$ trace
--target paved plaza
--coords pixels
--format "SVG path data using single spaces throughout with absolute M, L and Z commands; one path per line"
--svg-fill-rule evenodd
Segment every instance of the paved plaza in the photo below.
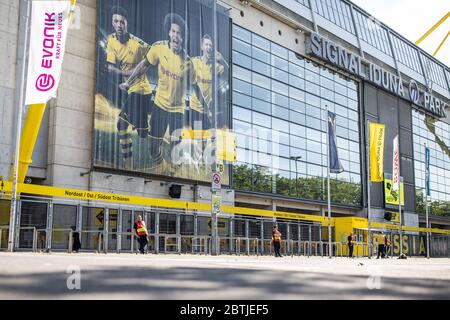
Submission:
M 410 299 L 450 299 L 450 259 L 441 258 L 437 259 L 411 258 L 406 260 L 390 259 L 381 260 L 362 258 L 283 257 L 279 258 L 270 257 L 175 255 L 96 254 L 90 253 L 77 254 L 49 253 L 0 253 L 0 299 L 171 299 L 222 299 Z

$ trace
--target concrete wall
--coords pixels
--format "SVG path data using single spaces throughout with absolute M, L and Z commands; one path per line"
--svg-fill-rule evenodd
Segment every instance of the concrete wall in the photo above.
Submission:
M 12 147 L 14 143 L 14 131 L 15 115 L 13 106 L 15 105 L 16 73 L 16 66 L 18 62 L 17 56 L 18 46 L 19 24 L 19 1 L 15 0 L 0 0 L 0 96 L 0 176 L 8 178 L 11 166 L 13 151 Z

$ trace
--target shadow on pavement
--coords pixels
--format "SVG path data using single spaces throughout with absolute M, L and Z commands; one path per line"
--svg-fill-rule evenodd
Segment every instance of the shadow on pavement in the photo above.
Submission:
M 81 290 L 68 290 L 66 285 L 69 274 L 64 272 L 40 273 L 27 273 L 19 275 L 0 275 L 0 298 L 5 299 L 91 299 L 98 297 L 104 298 L 109 296 L 114 299 L 129 299 L 137 297 L 141 299 L 268 299 L 450 299 L 450 280 L 435 280 L 392 278 L 380 278 L 380 289 L 369 290 L 367 284 L 368 275 L 338 275 L 322 273 L 263 270 L 254 270 L 235 268 L 192 268 L 186 267 L 154 268 L 150 267 L 109 268 L 100 270 L 81 270 Z

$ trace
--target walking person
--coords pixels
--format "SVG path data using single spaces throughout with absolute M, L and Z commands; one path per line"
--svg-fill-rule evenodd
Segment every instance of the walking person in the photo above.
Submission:
M 142 215 L 138 215 L 134 225 L 135 234 L 136 234 L 139 245 L 139 250 L 141 254 L 145 254 L 145 248 L 148 243 L 148 232 L 145 223 L 142 219 Z
M 275 226 L 273 227 L 272 236 L 272 240 L 274 248 L 275 253 L 275 257 L 282 257 L 281 252 L 280 254 L 281 241 L 281 237 L 282 235 L 277 226 Z
M 377 259 L 385 257 L 385 241 L 384 234 L 383 233 L 375 235 L 375 240 L 377 245 L 378 251 L 377 255 Z
M 385 258 L 389 258 L 388 251 L 389 246 L 390 248 L 391 243 L 386 234 L 384 236 L 384 256 Z
M 352 232 L 351 232 L 347 238 L 347 243 L 349 251 L 349 253 L 348 251 L 349 258 L 353 258 L 354 241 L 355 238 Z

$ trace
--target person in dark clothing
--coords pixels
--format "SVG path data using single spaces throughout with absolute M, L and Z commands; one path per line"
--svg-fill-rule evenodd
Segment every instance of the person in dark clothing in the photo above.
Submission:
M 281 240 L 281 234 L 279 231 L 277 226 L 275 226 L 273 227 L 272 236 L 272 240 L 276 257 L 282 257 L 281 252 L 280 254 Z
M 78 253 L 81 248 L 81 244 L 80 237 L 78 232 L 74 232 L 73 235 L 72 252 L 76 252 Z
M 385 236 L 382 232 L 381 234 L 376 235 L 376 241 L 378 248 L 377 260 L 378 259 L 379 259 L 381 255 L 381 258 L 385 258 Z
M 349 253 L 349 258 L 352 258 L 353 256 L 354 243 L 355 237 L 353 234 L 354 233 L 350 233 L 347 239 L 348 243 L 347 242 L 349 251 L 348 255 Z
M 138 216 L 134 224 L 134 228 L 135 232 L 139 245 L 139 250 L 141 254 L 145 254 L 145 248 L 148 243 L 148 232 L 145 223 L 142 219 L 142 215 L 138 215 Z

